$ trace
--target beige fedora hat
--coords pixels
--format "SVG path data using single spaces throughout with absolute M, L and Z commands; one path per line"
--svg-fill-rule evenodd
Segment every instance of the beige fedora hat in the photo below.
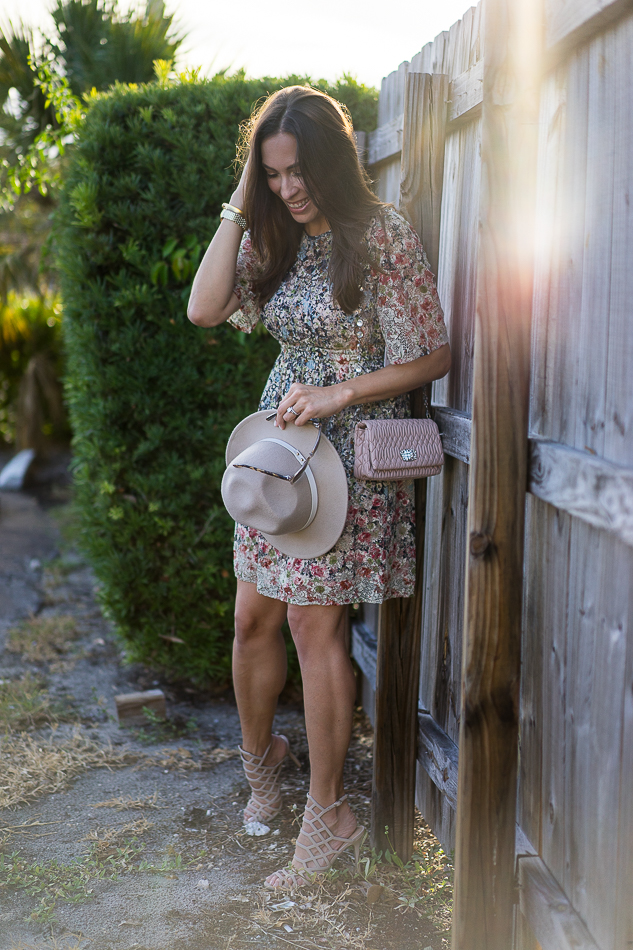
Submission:
M 230 436 L 226 451 L 227 468 L 223 477 L 221 490 L 224 503 L 229 513 L 237 522 L 256 529 L 276 548 L 285 554 L 304 559 L 315 558 L 330 550 L 341 535 L 346 519 L 348 503 L 347 480 L 342 462 L 334 447 L 317 426 L 307 424 L 300 427 L 291 423 L 283 430 L 273 425 L 275 412 L 264 410 L 252 414 L 239 423 Z

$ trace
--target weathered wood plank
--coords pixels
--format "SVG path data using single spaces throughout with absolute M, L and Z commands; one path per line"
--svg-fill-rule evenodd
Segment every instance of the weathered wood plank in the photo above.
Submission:
M 433 406 L 433 416 L 439 428 L 445 454 L 449 455 L 467 464 L 470 460 L 470 449 L 472 421 L 469 414 L 442 406 Z
M 458 747 L 453 741 L 438 725 L 429 713 L 421 711 L 418 714 L 418 760 L 435 785 L 441 792 L 452 809 L 457 807 L 458 759 Z
M 571 517 L 528 496 L 527 512 L 525 617 L 523 639 L 521 770 L 519 805 L 519 821 L 554 873 L 563 880 L 565 861 L 565 771 L 568 765 L 566 754 L 566 712 L 568 679 L 567 656 L 567 626 Z
M 402 148 L 402 138 L 404 118 L 405 114 L 401 113 L 387 123 L 368 134 L 367 161 L 370 166 L 384 162 L 399 155 Z
M 449 92 L 449 99 L 448 122 L 455 122 L 466 117 L 470 120 L 473 116 L 473 111 L 481 105 L 483 98 L 483 76 L 484 64 L 481 60 L 469 68 L 450 83 Z
M 633 123 L 631 119 L 633 107 L 633 84 L 631 80 L 631 52 L 633 48 L 633 15 L 618 24 L 616 35 L 615 66 L 613 86 L 615 104 L 611 260 L 607 263 L 610 273 L 608 358 L 606 376 L 605 440 L 604 453 L 606 458 L 633 469 L 633 388 L 631 381 L 633 362 L 633 334 L 631 330 L 631 301 L 633 297 L 633 268 L 629 265 L 633 246 L 633 209 L 630 197 L 633 192 Z
M 633 6 L 632 0 L 552 0 L 548 5 L 548 15 L 546 19 L 546 44 L 550 52 L 562 55 L 574 47 L 586 41 L 627 13 Z
M 527 919 L 543 950 L 601 950 L 576 912 L 558 883 L 539 856 L 523 856 L 518 858 L 520 907 L 521 911 Z
M 448 93 L 448 81 L 446 76 L 410 72 L 407 77 L 403 126 L 403 145 L 401 157 L 400 209 L 421 238 L 432 270 L 437 273 L 444 160 L 444 145 L 446 122 L 446 101 Z
M 381 605 L 376 661 L 375 716 L 371 838 L 372 847 L 378 850 L 393 849 L 404 862 L 408 861 L 412 853 L 413 837 L 416 766 L 417 701 L 420 669 L 420 646 L 422 557 L 418 557 L 416 593 L 413 597 L 388 600 Z
M 443 307 L 452 350 L 453 361 L 450 374 L 433 384 L 433 399 L 435 403 L 470 413 L 472 400 L 472 364 L 474 329 L 479 195 L 481 172 L 481 120 L 477 120 L 460 128 L 448 136 L 445 147 L 444 194 L 441 212 L 440 253 L 438 268 L 438 290 Z
M 541 499 L 597 528 L 601 528 L 615 535 L 626 544 L 633 545 L 633 470 L 616 465 L 596 456 L 561 445 L 542 440 L 530 440 L 529 485 L 530 492 Z
M 630 632 L 633 625 L 633 576 L 628 583 L 629 607 L 629 630 L 624 681 L 624 698 L 622 714 L 622 729 L 618 816 L 617 823 L 616 888 L 616 906 L 613 944 L 614 948 L 633 948 L 633 902 L 631 898 L 633 883 L 633 796 L 631 792 L 633 785 L 633 637 Z
M 425 550 L 425 576 L 423 646 L 421 669 L 420 700 L 423 707 L 429 710 L 438 724 L 455 742 L 458 738 L 461 709 L 461 675 L 462 632 L 464 604 L 464 575 L 467 543 L 466 520 L 468 489 L 468 469 L 461 461 L 447 457 L 442 474 L 428 481 L 427 528 Z M 418 805 L 441 842 L 449 850 L 454 847 L 455 814 L 423 772 L 418 783 Z
M 166 703 L 164 693 L 159 689 L 116 695 L 115 699 L 118 721 L 128 725 L 142 725 L 148 723 L 148 718 L 145 714 L 146 708 L 152 714 L 162 719 L 166 718 Z
M 536 243 L 532 337 L 532 366 L 530 420 L 530 434 L 552 439 L 559 438 L 560 433 L 551 427 L 558 424 L 554 408 L 562 377 L 557 371 L 558 362 L 562 362 L 560 352 L 567 337 L 567 313 L 563 299 L 559 300 L 564 257 L 562 238 L 568 217 L 565 200 L 568 174 L 565 165 L 566 102 L 567 98 L 568 70 L 560 68 L 546 77 L 542 87 L 539 123 L 539 150 L 537 174 L 537 201 L 536 216 L 541 225 Z
M 540 57 L 540 6 L 532 0 L 486 0 L 484 99 L 482 113 L 482 181 L 468 527 L 470 536 L 465 617 L 453 928 L 453 950 L 507 950 L 512 941 L 516 806 L 525 487 L 527 483 L 527 440 L 529 393 L 530 326 L 532 302 L 532 246 L 524 237 L 533 227 Z
M 574 409 L 575 427 L 573 446 L 604 456 L 606 393 L 606 380 L 611 314 L 610 296 L 615 122 L 614 69 L 615 63 L 614 30 L 599 35 L 588 47 L 588 101 L 576 105 L 587 110 L 587 155 L 585 193 L 585 216 L 583 234 L 583 259 L 580 310 L 574 315 L 577 337 L 576 366 L 569 398 Z
M 568 686 L 566 707 L 565 778 L 565 865 L 558 880 L 602 950 L 621 950 L 613 944 L 615 910 L 617 834 L 624 679 L 630 589 L 633 578 L 633 553 L 607 535 L 577 521 L 572 526 L 570 550 L 570 586 L 567 643 Z

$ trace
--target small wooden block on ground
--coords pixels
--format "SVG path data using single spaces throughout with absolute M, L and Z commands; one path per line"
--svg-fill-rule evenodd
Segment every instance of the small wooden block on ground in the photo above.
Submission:
M 145 708 L 161 719 L 166 719 L 166 707 L 164 693 L 159 689 L 127 694 L 122 694 L 115 696 L 118 720 L 120 724 L 131 725 L 143 725 L 148 721 L 144 712 Z

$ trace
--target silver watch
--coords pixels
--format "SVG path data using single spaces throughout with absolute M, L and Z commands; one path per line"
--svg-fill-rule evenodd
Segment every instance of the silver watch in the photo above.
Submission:
M 230 220 L 239 225 L 243 230 L 247 230 L 247 222 L 243 215 L 231 206 L 223 203 L 220 218 Z

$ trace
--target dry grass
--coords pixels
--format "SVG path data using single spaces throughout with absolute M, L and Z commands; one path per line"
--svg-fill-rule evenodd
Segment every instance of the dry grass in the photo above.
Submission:
M 7 647 L 9 651 L 20 654 L 23 661 L 30 662 L 49 663 L 60 659 L 68 654 L 74 642 L 82 633 L 78 628 L 76 618 L 70 615 L 58 615 L 54 616 L 32 616 L 8 632 Z
M 152 796 L 142 799 L 133 799 L 129 797 L 125 798 L 123 797 L 115 798 L 102 802 L 95 803 L 90 807 L 97 808 L 112 808 L 118 811 L 134 809 L 159 809 L 168 807 L 167 805 L 159 804 L 158 792 L 154 792 Z
M 79 774 L 94 768 L 119 768 L 134 764 L 137 768 L 158 767 L 172 771 L 202 771 L 237 755 L 236 750 L 219 748 L 202 754 L 198 759 L 186 748 L 163 749 L 153 754 L 140 753 L 127 749 L 116 751 L 110 746 L 101 746 L 90 739 L 77 726 L 71 736 L 61 737 L 55 733 L 47 739 L 23 733 L 8 733 L 0 739 L 0 808 L 12 808 L 60 790 Z M 161 808 L 155 796 L 144 800 L 113 799 L 108 802 L 100 803 L 96 807 L 137 808 Z
M 130 837 L 135 839 L 153 827 L 154 823 L 143 817 L 123 825 L 106 829 L 93 829 L 80 840 L 90 842 L 93 846 L 92 853 L 98 860 L 107 856 L 117 844 Z
M 238 756 L 238 750 L 219 747 L 215 749 L 202 752 L 199 757 L 195 757 L 190 751 L 182 747 L 175 748 L 164 748 L 153 754 L 144 757 L 142 764 L 146 766 L 155 765 L 165 769 L 179 771 L 201 771 L 209 769 L 217 764 Z
M 0 724 L 5 731 L 18 730 L 41 725 L 56 721 L 59 713 L 54 710 L 42 680 L 27 673 L 19 679 L 11 680 L 0 680 Z
M 101 747 L 86 737 L 79 729 L 75 729 L 72 736 L 61 740 L 54 734 L 49 738 L 34 737 L 27 734 L 7 735 L 0 740 L 0 808 L 14 808 L 19 805 L 58 791 L 79 774 L 91 768 L 119 768 L 137 761 L 139 756 L 128 751 L 116 752 L 110 747 Z

